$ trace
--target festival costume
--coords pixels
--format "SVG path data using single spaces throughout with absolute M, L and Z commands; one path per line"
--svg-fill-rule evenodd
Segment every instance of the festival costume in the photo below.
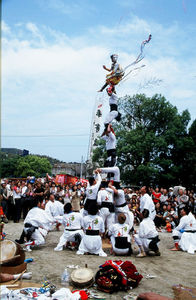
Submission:
M 102 240 L 100 234 L 100 233 L 104 233 L 105 231 L 103 220 L 100 216 L 96 215 L 89 215 L 84 217 L 83 222 L 83 227 L 85 231 L 85 234 L 82 239 L 78 249 L 77 254 L 83 254 L 86 252 L 93 254 L 97 254 L 100 256 L 107 256 L 107 254 L 103 251 L 102 246 Z
M 88 208 L 91 203 L 92 203 L 96 204 L 97 202 L 97 194 L 101 183 L 101 179 L 102 180 L 100 175 L 98 172 L 97 177 L 97 183 L 94 185 L 88 185 L 86 191 L 86 198 L 84 204 L 84 210 L 83 214 L 86 215 L 88 214 Z
M 156 215 L 155 205 L 154 205 L 153 201 L 150 196 L 146 193 L 142 196 L 141 195 L 140 202 L 140 212 L 143 212 L 144 209 L 147 209 L 149 212 L 149 216 L 153 221 Z
M 112 122 L 115 118 L 118 121 L 120 121 L 121 115 L 118 111 L 118 98 L 114 92 L 113 92 L 109 98 L 110 111 L 106 116 L 104 124 L 106 126 L 108 126 L 108 124 L 112 123 Z
M 100 206 L 99 214 L 102 218 L 105 226 L 107 230 L 114 222 L 115 220 L 114 206 L 113 199 L 113 190 L 109 188 L 105 188 L 107 189 L 101 190 L 98 192 L 97 201 L 98 206 Z
M 138 234 L 136 234 L 134 235 L 135 241 L 136 242 L 138 246 L 142 246 L 146 252 L 147 251 L 151 250 L 157 252 L 158 252 L 158 249 L 157 244 L 159 241 L 158 233 L 156 229 L 155 225 L 153 221 L 149 216 L 148 218 L 144 218 L 140 224 Z
M 112 167 L 115 165 L 116 161 L 116 139 L 115 135 L 111 130 L 109 133 L 102 136 L 102 140 L 103 138 L 106 142 L 107 159 L 105 163 L 105 166 Z
M 118 189 L 118 194 L 115 194 L 115 209 L 116 221 L 120 213 L 124 213 L 126 217 L 126 224 L 129 224 L 129 226 L 133 227 L 134 216 L 132 212 L 130 211 L 126 201 L 125 199 L 125 195 L 123 190 L 122 189 Z
M 38 207 L 33 207 L 28 213 L 24 221 L 24 229 L 20 238 L 18 242 L 20 243 L 24 243 L 24 237 L 26 237 L 28 242 L 33 240 L 35 245 L 41 245 L 45 243 L 45 237 L 50 229 L 51 225 L 54 221 L 54 219 L 50 216 L 42 209 Z
M 129 233 L 132 227 L 127 224 L 123 224 L 117 223 L 110 226 L 109 229 L 108 236 L 109 234 L 112 245 L 113 250 L 115 254 L 120 255 L 125 255 L 129 253 L 130 253 L 131 247 L 131 240 L 130 235 Z
M 180 242 L 179 243 L 180 248 L 184 251 L 186 251 L 191 254 L 194 254 L 194 251 L 196 251 L 196 221 L 194 215 L 190 212 L 189 214 L 182 217 L 178 226 L 173 230 L 172 235 L 176 243 Z
M 54 200 L 54 202 L 53 202 L 50 200 L 46 203 L 45 210 L 50 216 L 54 217 L 58 216 L 62 216 L 64 213 L 64 206 L 61 202 Z
M 81 238 L 83 237 L 84 233 L 82 229 L 83 225 L 83 219 L 80 213 L 78 212 L 71 212 L 67 214 L 64 214 L 62 219 L 62 223 L 64 227 L 64 232 L 60 238 L 59 242 L 57 246 L 54 250 L 57 251 L 62 251 L 64 244 L 66 247 L 66 243 L 69 241 L 74 242 L 80 242 Z
M 103 173 L 108 173 L 106 174 L 110 173 L 113 173 L 113 180 L 117 182 L 120 182 L 120 171 L 118 167 L 117 166 L 113 166 L 113 167 L 100 168 L 102 174 Z

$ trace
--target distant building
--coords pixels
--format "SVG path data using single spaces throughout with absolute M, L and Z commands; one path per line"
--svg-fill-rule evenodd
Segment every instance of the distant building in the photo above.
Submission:
M 54 175 L 61 174 L 65 174 L 80 177 L 81 171 L 81 163 L 57 163 L 52 166 L 52 174 Z M 84 162 L 82 165 L 82 177 L 84 178 L 86 174 L 86 165 Z
M 1 148 L 1 151 L 8 154 L 13 154 L 22 156 L 26 156 L 29 155 L 29 151 L 25 149 L 21 150 L 22 149 L 12 148 Z

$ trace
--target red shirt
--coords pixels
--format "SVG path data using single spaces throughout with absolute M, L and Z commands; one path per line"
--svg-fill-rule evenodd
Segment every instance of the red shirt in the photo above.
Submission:
M 155 204 L 159 202 L 160 201 L 161 193 L 152 192 L 153 197 L 153 201 Z

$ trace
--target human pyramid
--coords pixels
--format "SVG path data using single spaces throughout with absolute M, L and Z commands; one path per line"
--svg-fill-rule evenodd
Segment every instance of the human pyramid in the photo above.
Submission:
M 61 251 L 70 243 L 74 244 L 78 255 L 82 255 L 86 253 L 99 255 L 105 257 L 107 256 L 102 247 L 102 239 L 109 238 L 112 245 L 111 254 L 120 255 L 132 255 L 132 249 L 131 244 L 134 240 L 138 247 L 139 253 L 136 257 L 145 257 L 147 252 L 152 251 L 156 256 L 160 256 L 158 245 L 159 241 L 158 232 L 153 221 L 155 217 L 156 213 L 154 202 L 148 194 L 145 186 L 141 187 L 140 208 L 140 223 L 138 233 L 134 229 L 134 214 L 130 211 L 126 201 L 124 191 L 121 187 L 120 182 L 120 171 L 116 163 L 117 158 L 116 153 L 116 139 L 112 124 L 114 120 L 120 121 L 121 115 L 118 110 L 118 99 L 115 89 L 115 84 L 106 81 L 106 84 L 101 88 L 100 92 L 109 84 L 107 91 L 109 98 L 110 111 L 106 116 L 104 123 L 104 130 L 102 136 L 106 143 L 107 158 L 103 168 L 98 168 L 94 171 L 95 175 L 89 178 L 84 205 L 81 209 L 80 204 L 77 209 L 73 207 L 70 201 L 64 204 L 56 200 L 53 194 L 50 194 L 48 202 L 44 205 L 42 197 L 34 199 L 34 206 L 28 213 L 24 221 L 24 228 L 20 238 L 15 241 L 21 244 L 25 243 L 26 250 L 30 251 L 33 246 L 44 245 L 47 234 L 51 231 L 54 226 L 58 229 L 61 224 L 64 226 L 64 231 L 54 251 Z M 192 245 L 191 239 L 194 237 L 192 233 L 196 234 L 196 222 L 194 216 L 186 211 L 184 207 L 180 212 L 182 217 L 179 224 L 173 232 L 173 236 L 175 243 L 175 248 L 172 250 L 178 250 L 178 243 L 182 249 L 187 247 L 188 244 Z M 111 56 L 112 64 L 110 70 L 103 66 L 107 71 L 111 71 L 110 78 L 118 76 L 121 69 L 117 61 L 118 56 L 115 54 Z M 101 178 L 105 175 L 105 179 Z
M 74 242 L 77 247 L 77 254 L 80 255 L 87 253 L 94 254 L 101 256 L 107 256 L 102 247 L 102 238 L 109 237 L 112 245 L 112 253 L 119 255 L 131 255 L 132 251 L 131 244 L 131 237 L 130 232 L 134 233 L 133 225 L 134 221 L 133 213 L 129 209 L 125 199 L 125 195 L 123 190 L 120 185 L 120 171 L 116 164 L 116 139 L 112 124 L 114 120 L 120 121 L 121 115 L 118 111 L 118 99 L 114 85 L 110 83 L 107 92 L 109 99 L 110 111 L 107 115 L 104 124 L 104 130 L 102 136 L 106 143 L 107 158 L 103 168 L 99 168 L 94 171 L 96 177 L 89 177 L 89 183 L 86 190 L 86 197 L 84 203 L 84 207 L 78 211 L 74 211 L 70 202 L 64 205 L 55 199 L 54 195 L 51 194 L 43 210 L 42 200 L 38 200 L 34 202 L 34 206 L 28 213 L 24 221 L 24 229 L 19 240 L 15 241 L 19 243 L 25 243 L 26 248 L 29 252 L 33 246 L 45 244 L 45 237 L 55 224 L 57 228 L 63 223 L 64 231 L 60 239 L 58 245 L 53 249 L 56 251 L 62 251 L 64 246 L 69 242 Z M 113 74 L 116 76 L 116 72 L 120 69 L 117 63 L 117 55 L 111 55 L 112 64 L 111 69 L 104 68 L 110 71 L 116 70 Z M 134 239 L 137 241 L 142 254 L 143 246 L 136 234 Z M 102 180 L 101 174 L 106 174 L 107 178 Z M 101 90 L 108 85 L 107 83 Z M 157 236 L 156 228 L 155 235 Z

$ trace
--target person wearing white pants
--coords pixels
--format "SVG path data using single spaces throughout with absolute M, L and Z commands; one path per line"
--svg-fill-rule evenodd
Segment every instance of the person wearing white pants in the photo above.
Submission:
M 140 252 L 137 256 L 138 257 L 142 257 L 146 256 L 146 252 L 149 251 L 154 251 L 156 256 L 160 256 L 158 245 L 157 245 L 159 241 L 158 233 L 156 229 L 155 225 L 153 221 L 149 216 L 149 210 L 145 209 L 144 209 L 142 215 L 143 213 L 143 219 L 139 227 L 139 232 L 136 234 L 134 236 L 136 244 L 139 246 Z
M 82 239 L 77 252 L 78 255 L 82 255 L 85 253 L 96 254 L 100 256 L 106 257 L 108 255 L 103 251 L 102 246 L 102 240 L 100 234 L 103 234 L 105 231 L 103 220 L 100 216 L 97 215 L 98 211 L 97 205 L 91 204 L 88 209 L 88 215 L 84 217 L 83 222 L 83 227 L 85 231 L 85 234 Z
M 102 218 L 105 226 L 106 232 L 108 228 L 114 223 L 115 219 L 113 194 L 113 190 L 107 187 L 108 185 L 109 184 L 105 181 L 104 180 L 101 184 L 101 188 L 99 192 L 98 193 L 97 199 L 97 203 L 100 208 L 99 210 L 99 214 Z
M 68 241 L 74 242 L 78 242 L 78 244 L 79 244 L 84 234 L 83 229 L 82 231 L 83 224 L 83 220 L 82 215 L 78 212 L 74 212 L 72 211 L 72 207 L 70 203 L 66 203 L 64 207 L 64 212 L 65 212 L 62 219 L 62 223 L 64 227 L 64 232 L 61 236 L 58 244 L 54 249 L 54 251 L 62 251 L 64 245 L 65 247 Z

